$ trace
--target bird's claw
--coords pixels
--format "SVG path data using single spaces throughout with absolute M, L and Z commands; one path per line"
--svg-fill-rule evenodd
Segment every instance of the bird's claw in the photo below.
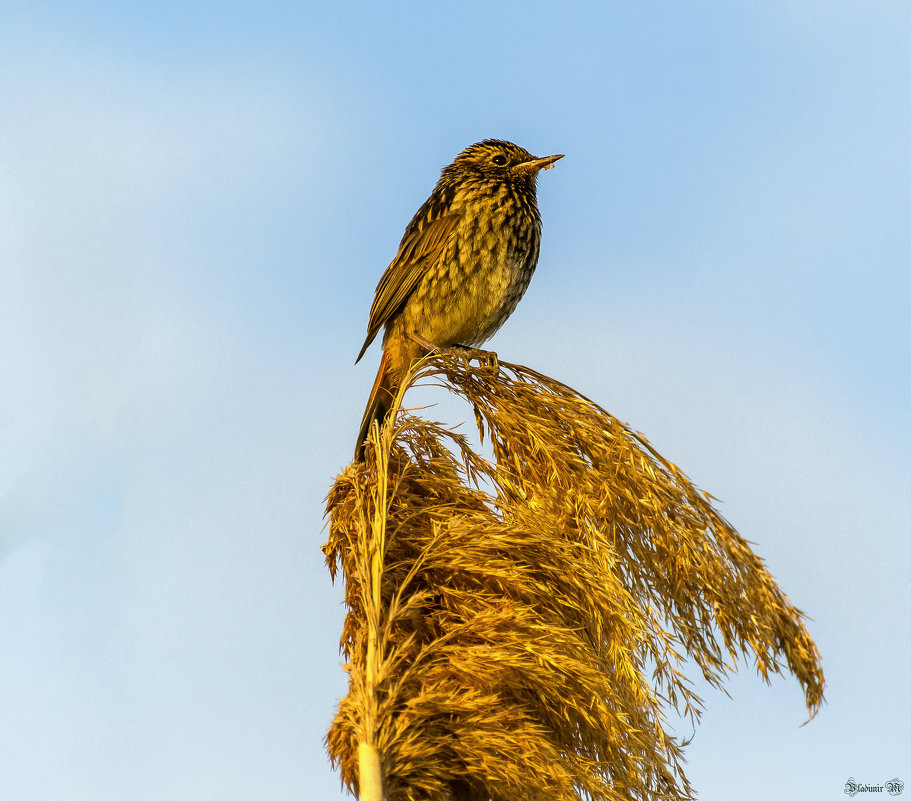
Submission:
M 499 364 L 498 357 L 496 352 L 469 346 L 461 345 L 454 345 L 449 350 L 453 352 L 460 353 L 468 364 L 470 361 L 475 360 L 481 365 L 495 371 L 499 371 Z

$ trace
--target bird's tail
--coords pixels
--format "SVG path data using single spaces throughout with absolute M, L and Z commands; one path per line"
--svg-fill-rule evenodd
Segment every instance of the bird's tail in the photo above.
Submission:
M 374 384 L 366 406 L 358 436 L 355 454 L 355 459 L 363 462 L 366 441 L 372 422 L 376 420 L 382 425 L 390 409 L 397 391 L 390 367 L 390 362 L 388 350 L 384 347 L 382 356 Z

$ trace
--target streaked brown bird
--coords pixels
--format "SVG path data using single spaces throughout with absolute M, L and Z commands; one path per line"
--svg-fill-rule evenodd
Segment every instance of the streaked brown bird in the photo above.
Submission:
M 563 154 L 538 158 L 511 142 L 488 139 L 466 148 L 443 170 L 435 189 L 408 225 L 395 257 L 381 277 L 370 312 L 366 339 L 355 363 L 359 361 L 381 328 L 385 326 L 382 358 L 358 436 L 356 458 L 363 458 L 364 443 L 373 420 L 384 421 L 403 378 L 413 363 L 434 349 L 456 346 L 480 346 L 500 328 L 522 298 L 537 265 L 542 225 L 536 199 L 536 181 L 539 170 L 550 168 Z

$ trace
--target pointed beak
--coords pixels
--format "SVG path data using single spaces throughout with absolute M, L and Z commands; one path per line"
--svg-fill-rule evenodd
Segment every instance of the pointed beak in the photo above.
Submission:
M 549 169 L 560 159 L 564 157 L 564 153 L 541 158 L 535 158 L 517 165 L 514 170 L 523 174 L 536 174 L 541 170 L 545 170 Z

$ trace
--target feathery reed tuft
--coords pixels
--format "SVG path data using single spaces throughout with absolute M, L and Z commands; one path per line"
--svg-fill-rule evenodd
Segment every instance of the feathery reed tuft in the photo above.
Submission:
M 327 499 L 331 530 L 324 550 L 332 576 L 343 569 L 348 612 L 341 640 L 350 686 L 327 736 L 329 753 L 347 787 L 365 799 L 455 801 L 527 801 L 531 799 L 686 799 L 693 795 L 682 768 L 684 745 L 667 730 L 665 703 L 697 722 L 702 704 L 680 669 L 689 657 L 711 685 L 719 686 L 741 656 L 753 660 L 764 679 L 788 669 L 801 683 L 811 717 L 822 702 L 824 681 L 817 650 L 796 609 L 746 542 L 713 508 L 710 497 L 627 426 L 559 381 L 477 351 L 450 351 L 424 358 L 401 389 L 422 378 L 438 381 L 471 403 L 481 436 L 490 439 L 494 463 L 474 452 L 465 437 L 401 410 L 370 434 L 364 463 L 353 463 L 339 476 Z M 379 766 L 383 784 L 369 777 L 358 761 Z

